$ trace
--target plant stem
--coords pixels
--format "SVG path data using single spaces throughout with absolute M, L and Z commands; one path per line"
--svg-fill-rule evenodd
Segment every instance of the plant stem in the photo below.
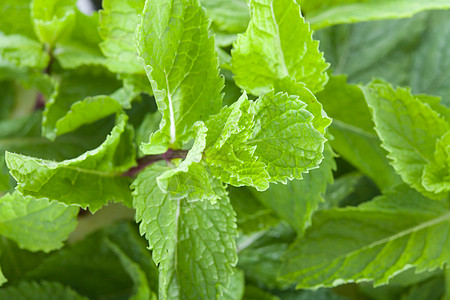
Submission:
M 187 155 L 188 151 L 186 150 L 178 150 L 168 149 L 165 153 L 161 154 L 153 155 L 148 155 L 141 158 L 137 160 L 137 166 L 129 169 L 129 170 L 122 174 L 122 176 L 134 177 L 140 172 L 148 166 L 154 163 L 159 161 L 164 160 L 169 164 L 172 159 L 182 158 L 180 159 L 185 159 Z
M 53 50 L 49 47 L 47 51 L 47 52 L 49 56 L 49 61 L 47 65 L 43 71 L 41 72 L 44 74 L 50 75 L 51 74 L 51 70 L 52 64 L 53 64 L 55 59 L 53 54 Z M 38 92 L 36 98 L 35 107 L 34 105 L 34 110 L 39 110 L 44 108 L 45 106 L 45 99 L 44 95 L 40 92 Z

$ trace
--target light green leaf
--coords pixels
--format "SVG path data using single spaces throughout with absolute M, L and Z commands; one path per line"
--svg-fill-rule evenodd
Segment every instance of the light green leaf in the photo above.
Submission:
M 49 43 L 51 47 L 60 39 L 71 31 L 75 22 L 76 0 L 32 0 L 31 5 L 31 14 L 35 32 L 39 39 L 43 43 Z
M 375 81 L 368 85 L 361 88 L 368 104 L 372 109 L 376 130 L 382 141 L 382 145 L 389 153 L 388 157 L 392 160 L 391 164 L 404 181 L 425 195 L 435 199 L 440 199 L 446 196 L 446 192 L 439 192 L 440 188 L 434 189 L 423 182 L 424 170 L 427 165 L 436 163 L 434 155 L 437 140 L 450 131 L 450 124 L 428 105 L 412 95 L 408 89 L 399 88 L 395 90 L 388 84 L 379 81 Z
M 29 299 L 49 299 L 72 300 L 87 300 L 88 298 L 80 295 L 70 288 L 65 286 L 58 282 L 52 282 L 42 281 L 38 283 L 36 282 L 27 282 L 23 281 L 16 285 L 10 286 L 0 290 L 0 298 L 3 299 L 28 300 Z
M 19 34 L 24 35 L 28 37 L 35 38 L 35 35 L 33 29 L 33 25 L 30 16 L 30 4 L 31 0 L 2 0 L 0 4 L 0 15 L 2 16 L 0 19 L 0 31 L 6 34 Z
M 43 135 L 52 140 L 56 139 L 57 133 L 56 124 L 59 119 L 64 117 L 74 103 L 90 96 L 104 95 L 108 95 L 114 92 L 121 87 L 121 83 L 117 80 L 115 75 L 100 67 L 88 66 L 64 72 L 61 77 L 61 81 L 46 104 L 42 124 Z
M 446 192 L 450 192 L 450 130 L 444 136 L 436 141 L 436 146 L 434 156 L 434 162 L 430 163 L 424 168 L 424 172 L 422 182 L 424 187 L 429 191 L 437 193 Z
M 198 201 L 207 200 L 213 203 L 221 197 L 215 193 L 214 188 L 215 182 L 202 160 L 203 150 L 205 149 L 207 128 L 205 127 L 203 122 L 200 121 L 194 124 L 194 133 L 196 137 L 193 145 L 186 157 L 176 168 L 170 169 L 162 174 L 157 179 L 158 187 L 166 194 L 168 194 L 170 200 L 176 200 L 189 199 L 189 201 Z
M 144 7 L 145 0 L 104 0 L 102 4 L 103 9 L 100 13 L 100 35 L 104 41 L 100 45 L 102 51 L 107 58 L 107 66 L 112 72 L 121 73 L 128 73 L 132 74 L 139 73 L 144 73 L 144 69 L 137 59 L 137 52 L 135 47 L 134 36 L 136 28 L 140 21 L 139 14 L 141 14 Z
M 323 58 L 322 53 L 318 51 L 318 42 L 312 39 L 312 32 L 302 16 L 299 7 L 294 0 L 254 0 L 250 2 L 251 20 L 245 34 L 239 36 L 232 51 L 232 68 L 237 85 L 255 95 L 259 95 L 263 91 L 271 90 L 278 81 L 288 78 L 295 82 L 303 82 L 313 93 L 322 89 L 328 78 L 325 71 L 329 67 Z
M 17 66 L 24 67 L 30 67 L 40 69 L 42 69 L 46 67 L 49 61 L 49 56 L 44 50 L 40 43 L 25 36 L 16 34 L 8 35 L 4 35 L 0 33 L 0 59 L 8 61 Z
M 114 99 L 108 96 L 97 96 L 93 97 L 88 97 L 81 101 L 75 102 L 65 116 L 59 119 L 56 123 L 56 134 L 61 135 L 74 130 L 85 124 L 92 123 L 114 113 L 118 114 L 123 111 L 121 105 Z
M 163 115 L 159 131 L 151 135 L 149 144 L 142 145 L 143 152 L 147 154 L 156 154 L 164 152 L 169 146 L 173 149 L 179 149 L 193 137 L 192 126 L 197 121 L 205 121 L 209 116 L 219 112 L 221 106 L 222 96 L 220 92 L 223 87 L 223 79 L 219 76 L 218 61 L 214 48 L 214 38 L 208 35 L 208 22 L 204 11 L 196 0 L 164 0 L 162 1 L 147 1 L 142 16 L 141 24 L 137 28 L 138 51 L 140 59 L 144 65 L 152 86 L 158 108 Z
M 431 200 L 404 186 L 396 190 L 358 207 L 318 211 L 313 219 L 312 226 L 306 231 L 305 235 L 294 243 L 285 254 L 281 275 L 284 280 L 297 284 L 297 288 L 307 288 L 330 287 L 349 282 L 360 282 L 372 280 L 375 285 L 386 284 L 391 277 L 404 270 L 415 267 L 415 271 L 418 273 L 444 266 L 450 259 L 450 241 L 448 233 L 450 226 L 450 215 L 447 205 L 441 202 Z
M 196 201 L 192 202 L 188 199 L 172 200 L 158 188 L 156 181 L 157 177 L 169 169 L 161 164 L 153 164 L 139 174 L 132 186 L 134 199 L 133 204 L 136 210 L 136 221 L 140 223 L 140 232 L 148 239 L 155 263 L 159 265 L 159 298 L 166 299 L 196 299 L 200 298 L 211 299 L 216 298 L 222 287 L 227 287 L 233 272 L 231 267 L 237 262 L 236 247 L 234 240 L 237 234 L 235 215 L 222 186 L 215 190 L 221 197 L 214 205 L 207 201 Z
M 70 35 L 65 36 L 62 40 L 58 42 L 56 48 L 53 52 L 54 57 L 55 57 L 64 69 L 71 69 L 79 67 L 83 65 L 96 65 L 105 64 L 105 58 L 100 50 L 99 45 L 101 39 L 98 32 L 99 22 L 99 17 L 96 11 L 90 16 L 85 15 L 77 10 L 75 14 L 75 23 L 72 31 Z
M 356 0 L 344 1 L 340 0 L 324 1 L 317 1 L 297 0 L 305 14 L 313 29 L 317 29 L 338 24 L 352 23 L 375 20 L 386 19 L 408 18 L 419 12 L 426 10 L 450 8 L 450 3 L 445 0 L 430 0 L 426 1 L 418 0 Z
M 223 32 L 236 33 L 240 33 L 245 31 L 247 27 L 248 23 L 250 19 L 248 6 L 245 0 L 201 0 L 201 4 L 206 8 L 206 13 L 208 18 L 212 20 L 212 26 L 215 30 Z
M 228 288 L 223 290 L 222 298 L 220 299 L 229 300 L 238 300 L 243 298 L 245 286 L 245 275 L 243 271 L 236 269 L 235 269 L 234 273 L 230 280 L 230 284 L 229 284 Z
M 224 107 L 219 114 L 210 117 L 206 123 L 208 129 L 208 133 L 206 141 L 207 147 L 204 153 L 204 158 L 212 173 L 216 178 L 220 178 L 223 182 L 236 186 L 252 186 L 259 190 L 266 190 L 269 186 L 269 175 L 263 162 L 258 162 L 257 158 L 254 154 L 256 146 L 249 146 L 246 143 L 252 134 L 254 123 L 253 119 L 255 114 L 253 102 L 249 102 L 245 93 L 237 101 L 229 107 Z
M 300 234 L 310 225 L 312 215 L 318 209 L 319 203 L 324 201 L 323 196 L 329 183 L 333 182 L 333 177 L 332 172 L 336 167 L 334 160 L 334 154 L 329 144 L 326 143 L 324 153 L 324 159 L 318 169 L 314 169 L 303 175 L 303 179 L 288 182 L 287 185 L 278 184 L 273 186 L 265 192 L 261 193 L 254 192 L 254 196 L 262 202 L 266 206 L 271 209 L 279 216 L 286 221 Z
M 119 259 L 123 267 L 129 274 L 134 284 L 134 290 L 132 296 L 128 299 L 133 300 L 150 299 L 151 295 L 152 296 L 151 300 L 155 299 L 156 300 L 156 296 L 150 291 L 145 273 L 137 262 L 133 261 L 119 246 L 112 242 L 108 239 L 106 239 L 106 243 L 117 256 Z
M 262 162 L 267 165 L 267 170 L 270 176 L 270 181 L 278 181 L 286 183 L 287 180 L 298 179 L 302 178 L 302 173 L 317 167 L 323 158 L 322 154 L 326 139 L 322 136 L 324 135 L 313 127 L 314 116 L 306 108 L 306 104 L 297 96 L 290 96 L 284 93 L 277 93 L 271 92 L 264 95 L 255 102 L 255 128 L 252 135 L 252 138 L 247 141 L 247 145 L 257 145 L 254 155 L 258 157 L 258 161 Z
M 377 185 L 382 190 L 388 189 L 402 182 L 400 177 L 397 175 L 386 157 L 387 153 L 381 146 L 381 142 L 373 129 L 375 125 L 371 119 L 371 114 L 364 99 L 364 95 L 358 86 L 346 83 L 346 76 L 340 75 L 338 76 L 332 76 L 322 92 L 317 93 L 317 98 L 323 105 L 324 109 L 331 118 L 333 118 L 333 122 L 329 128 L 329 132 L 335 139 L 329 140 L 333 148 L 342 157 L 356 167 L 363 173 L 372 179 Z
M 8 152 L 6 154 L 6 161 L 12 175 L 18 182 L 17 189 L 22 193 L 40 198 L 44 197 L 53 200 L 68 204 L 74 204 L 84 208 L 89 207 L 93 213 L 110 201 L 127 203 L 131 200 L 128 184 L 128 179 L 120 175 L 134 165 L 135 150 L 132 144 L 133 132 L 130 126 L 126 124 L 128 116 L 122 115 L 117 118 L 116 125 L 103 144 L 97 148 L 87 152 L 76 158 L 59 162 L 44 160 Z
M 7 194 L 0 198 L 0 234 L 16 242 L 19 247 L 32 251 L 43 251 L 48 252 L 62 247 L 69 234 L 75 229 L 76 223 L 76 219 L 78 212 L 78 208 L 65 205 L 43 199 L 36 199 L 32 197 L 24 197 L 17 192 L 11 194 Z

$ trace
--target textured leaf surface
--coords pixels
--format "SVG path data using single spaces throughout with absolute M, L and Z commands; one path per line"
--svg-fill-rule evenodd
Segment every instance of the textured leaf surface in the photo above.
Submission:
M 134 35 L 136 28 L 140 21 L 139 14 L 141 14 L 144 7 L 145 0 L 104 0 L 102 4 L 103 9 L 100 13 L 100 34 L 104 41 L 100 45 L 101 49 L 107 58 L 107 66 L 111 71 L 121 73 L 144 73 L 144 69 L 137 59 L 137 53 L 134 40 Z
M 323 56 L 318 50 L 318 42 L 312 39 L 312 32 L 302 16 L 299 7 L 294 0 L 255 0 L 250 2 L 251 16 L 251 21 L 244 35 L 240 35 L 234 45 L 232 53 L 232 68 L 237 85 L 253 94 L 258 95 L 263 91 L 271 90 L 281 80 L 287 77 L 296 82 L 303 82 L 311 91 L 316 92 L 322 89 L 327 80 L 327 75 L 323 72 L 328 68 L 328 64 L 324 61 Z
M 303 179 L 299 180 L 291 181 L 284 185 L 279 184 L 271 186 L 268 190 L 262 193 L 254 193 L 254 196 L 258 198 L 263 204 L 274 211 L 278 215 L 285 220 L 300 234 L 310 225 L 312 214 L 317 210 L 319 203 L 324 201 L 323 196 L 327 188 L 327 184 L 333 181 L 332 171 L 336 168 L 334 160 L 334 154 L 329 144 L 325 145 L 324 155 L 325 157 L 318 169 L 314 169 L 303 175 Z
M 118 117 L 116 125 L 104 143 L 96 149 L 89 151 L 74 159 L 57 162 L 28 157 L 23 155 L 7 152 L 6 160 L 12 176 L 18 181 L 18 190 L 27 195 L 31 195 L 39 198 L 43 197 L 68 204 L 75 204 L 84 208 L 88 207 L 94 212 L 110 201 L 122 201 L 127 203 L 131 200 L 128 185 L 128 178 L 119 176 L 133 165 L 135 153 L 132 143 L 133 130 L 126 124 L 127 118 L 124 114 Z
M 16 34 L 8 35 L 4 35 L 0 33 L 0 58 L 10 62 L 17 66 L 26 67 L 32 67 L 42 69 L 48 64 L 49 58 L 48 54 L 44 52 L 44 51 L 40 43 L 25 36 Z
M 141 233 L 148 239 L 155 263 L 159 265 L 159 298 L 181 299 L 214 298 L 219 292 L 220 286 L 227 287 L 233 272 L 231 266 L 236 263 L 236 246 L 234 240 L 237 234 L 234 213 L 223 188 L 219 187 L 216 191 L 222 198 L 214 205 L 207 201 L 197 201 L 191 202 L 187 199 L 173 201 L 159 189 L 155 179 L 169 168 L 159 164 L 154 164 L 140 173 L 133 184 L 134 206 L 136 210 L 136 219 L 140 224 Z
M 383 143 L 383 147 L 388 151 L 394 168 L 400 175 L 404 181 L 428 197 L 440 199 L 446 195 L 446 189 L 429 185 L 423 181 L 424 170 L 427 165 L 436 165 L 434 154 L 437 140 L 450 131 L 450 124 L 429 106 L 412 95 L 409 90 L 400 88 L 395 90 L 390 86 L 382 82 L 376 81 L 362 88 L 368 104 L 373 109 L 373 118 L 376 126 L 376 130 Z M 445 177 L 439 180 L 446 181 Z
M 254 154 L 256 147 L 253 145 L 247 145 L 246 142 L 251 137 L 254 125 L 253 119 L 255 114 L 253 102 L 248 101 L 247 97 L 244 93 L 240 99 L 229 107 L 224 107 L 219 114 L 212 116 L 206 123 L 208 130 L 206 142 L 205 160 L 211 170 L 212 174 L 226 183 L 236 186 L 241 186 L 243 185 L 252 186 L 259 190 L 266 190 L 269 186 L 269 175 L 263 162 L 258 162 L 257 158 Z
M 323 137 L 322 133 L 315 129 L 313 122 L 314 117 L 306 108 L 306 104 L 296 96 L 289 96 L 283 93 L 276 93 L 271 92 L 262 96 L 255 104 L 255 129 L 251 139 L 246 143 L 249 145 L 256 145 L 255 155 L 258 157 L 258 161 L 265 163 L 272 181 L 286 182 L 287 179 L 298 179 L 302 178 L 301 173 L 317 167 L 323 158 L 322 153 L 326 139 Z
M 87 300 L 88 298 L 80 295 L 74 291 L 70 288 L 65 286 L 60 283 L 56 282 L 50 282 L 44 281 L 39 283 L 35 282 L 21 282 L 17 285 L 9 286 L 6 288 L 0 290 L 0 299 L 14 299 L 18 300 L 37 299 L 50 299 L 73 300 Z
M 387 153 L 381 146 L 381 142 L 373 129 L 375 125 L 371 119 L 371 114 L 364 99 L 364 95 L 358 86 L 347 84 L 345 75 L 332 76 L 322 92 L 317 93 L 317 98 L 323 105 L 324 109 L 333 120 L 329 130 L 330 134 L 334 137 L 330 142 L 334 150 L 349 162 L 374 181 L 381 190 L 387 189 L 402 182 L 400 177 L 397 175 L 386 157 Z
M 207 200 L 213 202 L 220 198 L 214 191 L 214 180 L 209 172 L 206 168 L 206 165 L 201 161 L 206 142 L 206 133 L 207 129 L 202 121 L 194 124 L 195 141 L 192 147 L 189 151 L 186 157 L 176 168 L 170 169 L 158 176 L 157 181 L 159 187 L 164 193 L 168 194 L 170 200 L 176 200 L 189 199 L 189 201 Z
M 395 191 L 358 207 L 351 207 L 317 212 L 313 220 L 312 226 L 308 229 L 303 237 L 298 239 L 289 249 L 284 256 L 285 262 L 282 268 L 282 278 L 289 282 L 296 283 L 298 288 L 315 288 L 324 286 L 328 287 L 350 282 L 358 282 L 372 280 L 377 285 L 383 284 L 400 271 L 415 267 L 417 272 L 422 272 L 446 265 L 450 259 L 449 244 L 450 215 L 446 205 L 440 202 L 427 199 L 415 191 L 403 186 Z
M 62 247 L 69 234 L 75 229 L 76 223 L 76 218 L 79 208 L 67 206 L 54 202 L 50 203 L 47 199 L 36 199 L 32 197 L 24 197 L 17 192 L 12 194 L 7 194 L 0 198 L 0 234 L 14 241 L 22 248 L 32 251 L 43 251 L 48 252 Z
M 197 121 L 205 121 L 211 114 L 215 114 L 220 110 L 222 98 L 220 92 L 223 87 L 223 79 L 219 76 L 217 59 L 214 48 L 214 39 L 208 35 L 208 23 L 204 11 L 196 0 L 166 0 L 158 2 L 147 0 L 142 16 L 142 20 L 137 30 L 138 50 L 139 56 L 145 67 L 148 76 L 151 82 L 158 108 L 163 115 L 160 130 L 152 135 L 149 143 L 141 146 L 145 154 L 156 154 L 164 152 L 171 144 L 173 149 L 180 149 L 182 144 L 192 138 L 192 126 Z
M 31 14 L 35 32 L 41 42 L 53 45 L 66 34 L 71 31 L 75 22 L 76 0 L 33 0 L 31 3 Z
M 373 0 L 363 1 L 359 0 L 344 1 L 340 0 L 326 1 L 317 1 L 297 0 L 303 9 L 308 20 L 313 28 L 317 29 L 338 24 L 351 23 L 375 20 L 385 19 L 408 18 L 421 11 L 435 9 L 443 9 L 450 8 L 450 3 L 445 0 L 431 0 L 427 1 L 417 0 Z

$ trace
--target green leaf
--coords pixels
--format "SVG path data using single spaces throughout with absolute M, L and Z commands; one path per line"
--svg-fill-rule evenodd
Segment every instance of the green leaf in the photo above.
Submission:
M 318 209 L 319 203 L 324 201 L 323 196 L 329 183 L 333 181 L 333 177 L 332 172 L 336 167 L 334 160 L 334 154 L 329 144 L 326 143 L 324 153 L 325 157 L 318 169 L 314 169 L 303 175 L 303 179 L 289 182 L 285 185 L 276 184 L 263 193 L 254 192 L 254 196 L 262 202 L 267 207 L 273 210 L 279 216 L 286 221 L 301 235 L 310 224 L 312 215 Z
M 282 279 L 292 283 L 296 283 L 298 288 L 307 288 L 330 287 L 349 282 L 359 282 L 372 280 L 375 285 L 386 284 L 391 277 L 404 270 L 414 267 L 417 273 L 435 269 L 448 263 L 450 256 L 449 250 L 450 241 L 447 234 L 450 227 L 450 214 L 447 207 L 444 203 L 427 199 L 417 192 L 406 187 L 402 186 L 394 191 L 357 207 L 318 211 L 313 219 L 312 226 L 306 231 L 305 235 L 294 243 L 285 254 L 281 273 Z
M 259 190 L 266 190 L 269 186 L 269 180 L 270 176 L 266 170 L 266 165 L 262 162 L 257 161 L 257 156 L 253 155 L 257 147 L 253 145 L 249 146 L 246 143 L 252 134 L 254 123 L 253 119 L 255 114 L 253 102 L 249 102 L 245 93 L 237 101 L 229 107 L 224 107 L 219 114 L 210 117 L 206 123 L 208 129 L 208 133 L 206 141 L 207 147 L 204 153 L 204 158 L 212 173 L 216 178 L 220 178 L 223 182 L 236 186 L 252 186 Z
M 141 14 L 144 7 L 145 0 L 104 0 L 102 4 L 103 9 L 100 13 L 100 34 L 103 40 L 100 45 L 102 51 L 107 58 L 107 68 L 113 72 L 134 74 L 138 73 L 144 73 L 144 69 L 137 59 L 137 52 L 135 47 L 134 36 L 136 28 L 140 21 L 139 14 Z
M 239 231 L 247 235 L 265 230 L 278 224 L 280 220 L 271 209 L 264 206 L 252 192 L 251 189 L 242 187 L 243 188 L 229 188 L 229 194 L 230 200 L 237 217 L 237 222 Z
M 423 181 L 424 171 L 427 165 L 436 164 L 434 155 L 437 140 L 450 131 L 450 124 L 428 105 L 412 95 L 408 89 L 399 88 L 395 90 L 388 84 L 378 81 L 374 81 L 369 85 L 361 88 L 368 104 L 372 109 L 377 132 L 383 142 L 382 146 L 389 152 L 389 156 L 392 165 L 404 181 L 425 195 L 435 199 L 442 199 L 446 194 L 447 188 L 434 187 Z M 440 181 L 446 181 L 442 177 Z
M 248 6 L 245 0 L 202 0 L 201 3 L 206 9 L 207 18 L 212 20 L 212 27 L 218 31 L 232 33 L 240 33 L 245 31 L 247 27 L 248 23 L 250 19 Z
M 17 66 L 24 67 L 30 67 L 35 68 L 42 69 L 46 67 L 49 61 L 49 56 L 44 50 L 40 43 L 25 36 L 16 34 L 8 35 L 4 35 L 0 33 L 0 59 L 8 61 Z
M 6 34 L 20 34 L 24 35 L 28 37 L 35 38 L 32 22 L 30 16 L 30 4 L 31 0 L 3 0 L 0 4 L 0 15 L 2 16 L 0 19 L 0 31 Z
M 57 282 L 52 282 L 42 281 L 38 283 L 36 282 L 21 282 L 17 285 L 9 286 L 6 288 L 0 290 L 0 298 L 5 299 L 27 300 L 28 299 L 50 299 L 73 300 L 87 300 L 88 298 L 80 295 L 70 288 L 63 285 Z
M 445 282 L 443 277 L 434 277 L 434 278 L 427 280 L 416 285 L 411 287 L 409 291 L 402 296 L 402 300 L 419 300 L 424 299 L 435 300 L 446 299 L 442 296 L 445 294 Z
M 202 160 L 203 149 L 205 149 L 207 128 L 205 127 L 203 122 L 194 123 L 194 133 L 196 137 L 193 145 L 186 157 L 176 168 L 170 169 L 157 177 L 157 183 L 162 192 L 168 195 L 170 200 L 181 200 L 186 198 L 190 201 L 198 201 L 207 200 L 213 203 L 221 197 L 215 193 L 214 189 L 215 185 L 222 185 L 214 181 Z
M 429 191 L 437 193 L 446 192 L 450 192 L 450 130 L 444 136 L 436 141 L 436 144 L 434 156 L 434 162 L 429 164 L 425 167 L 422 182 L 424 187 Z
M 22 248 L 32 251 L 43 251 L 48 252 L 62 247 L 69 234 L 75 229 L 76 223 L 76 217 L 78 213 L 78 208 L 64 205 L 44 199 L 36 199 L 32 197 L 24 197 L 17 192 L 11 194 L 7 194 L 0 198 L 0 234 L 14 241 Z
M 215 190 L 221 197 L 214 205 L 207 201 L 196 201 L 192 202 L 188 199 L 172 200 L 158 188 L 156 181 L 157 177 L 169 169 L 161 164 L 153 164 L 138 175 L 132 186 L 134 199 L 133 204 L 136 210 L 136 221 L 140 223 L 140 231 L 149 241 L 155 263 L 159 265 L 159 298 L 182 299 L 215 298 L 222 287 L 227 287 L 233 272 L 231 266 L 237 263 L 235 239 L 237 233 L 234 213 L 223 188 Z
M 245 275 L 243 271 L 236 269 L 233 275 L 230 280 L 230 284 L 229 284 L 228 288 L 223 290 L 222 298 L 221 299 L 227 300 L 231 300 L 242 299 L 244 294 L 245 284 Z
M 305 14 L 313 29 L 317 29 L 338 24 L 351 23 L 375 20 L 385 19 L 408 18 L 419 12 L 426 10 L 450 8 L 450 4 L 445 0 L 431 0 L 427 1 L 415 0 L 356 0 L 346 1 L 338 0 L 309 2 L 305 0 L 297 0 L 301 6 Z
M 92 123 L 107 116 L 115 113 L 118 114 L 122 111 L 122 107 L 117 101 L 110 97 L 106 96 L 97 96 L 93 97 L 88 97 L 81 101 L 75 102 L 65 116 L 59 119 L 56 123 L 56 134 L 61 135 L 74 130 L 85 124 Z
M 121 87 L 120 81 L 117 80 L 115 75 L 103 68 L 90 66 L 64 72 L 61 77 L 61 80 L 56 90 L 51 97 L 46 103 L 42 124 L 43 135 L 52 140 L 56 139 L 57 133 L 56 124 L 70 109 L 74 103 L 90 96 L 105 95 L 109 95 Z
M 129 258 L 125 252 L 117 245 L 107 239 L 106 242 L 119 259 L 123 267 L 129 274 L 135 286 L 134 288 L 133 295 L 128 299 L 132 300 L 149 299 L 152 295 L 152 299 L 156 299 L 156 295 L 155 295 L 150 291 L 145 273 L 139 265 L 138 263 Z
M 31 14 L 35 32 L 39 39 L 43 43 L 48 43 L 52 46 L 67 33 L 71 31 L 75 22 L 76 0 L 32 0 L 31 5 Z
M 255 102 L 255 128 L 252 135 L 252 138 L 247 141 L 247 145 L 255 145 L 256 149 L 254 155 L 258 157 L 258 161 L 262 162 L 267 165 L 267 170 L 270 176 L 270 181 L 279 181 L 285 183 L 289 179 L 302 179 L 302 173 L 317 167 L 323 158 L 322 154 L 326 140 L 321 133 L 313 125 L 314 117 L 306 108 L 306 104 L 297 96 L 290 96 L 284 93 L 277 93 L 271 92 L 264 95 Z
M 302 16 L 299 7 L 294 0 L 254 0 L 250 2 L 251 20 L 245 34 L 239 36 L 232 51 L 232 68 L 237 85 L 255 95 L 259 95 L 262 91 L 266 91 L 274 88 L 278 81 L 288 78 L 295 82 L 303 82 L 313 93 L 322 89 L 328 78 L 325 71 L 329 67 L 323 58 L 322 53 L 318 51 L 318 42 L 312 39 L 312 32 Z
M 317 98 L 323 105 L 324 109 L 331 118 L 333 118 L 333 122 L 329 128 L 329 132 L 335 138 L 329 141 L 333 148 L 342 157 L 356 167 L 363 173 L 372 179 L 377 185 L 382 190 L 388 189 L 402 182 L 400 177 L 397 175 L 386 157 L 387 153 L 381 146 L 381 142 L 373 129 L 375 125 L 371 119 L 371 114 L 364 99 L 364 95 L 358 86 L 346 83 L 346 76 L 340 75 L 331 77 L 324 90 L 317 94 Z
M 64 69 L 71 69 L 79 67 L 83 65 L 96 65 L 105 64 L 105 59 L 99 47 L 101 40 L 98 30 L 99 24 L 99 15 L 95 12 L 90 16 L 85 15 L 77 10 L 75 14 L 75 23 L 72 31 L 70 35 L 66 36 L 60 41 L 57 44 L 56 48 L 53 52 L 54 56 Z
M 110 201 L 129 203 L 131 199 L 128 184 L 128 179 L 120 175 L 135 164 L 135 152 L 132 144 L 133 132 L 130 126 L 126 124 L 127 116 L 122 114 L 117 120 L 115 127 L 102 145 L 95 149 L 87 152 L 76 158 L 59 162 L 44 160 L 8 152 L 6 154 L 6 161 L 12 175 L 18 182 L 17 189 L 22 193 L 40 198 L 42 197 L 68 204 L 74 204 L 84 208 L 89 207 L 93 213 Z
M 169 146 L 173 149 L 179 149 L 193 137 L 192 125 L 197 121 L 204 121 L 210 116 L 220 111 L 222 96 L 220 92 L 223 87 L 223 79 L 219 76 L 218 63 L 214 48 L 214 38 L 208 35 L 208 21 L 203 10 L 196 0 L 165 0 L 159 2 L 147 1 L 142 16 L 141 24 L 137 28 L 138 51 L 140 59 L 144 65 L 152 86 L 158 108 L 163 115 L 160 130 L 152 135 L 148 144 L 142 145 L 142 149 L 145 154 L 156 154 L 164 152 Z

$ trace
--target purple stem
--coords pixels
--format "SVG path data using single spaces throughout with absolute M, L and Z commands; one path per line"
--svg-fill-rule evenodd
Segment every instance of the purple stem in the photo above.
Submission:
M 134 167 L 129 169 L 129 170 L 122 174 L 122 176 L 134 177 L 135 176 L 145 168 L 150 165 L 154 163 L 159 161 L 164 160 L 169 163 L 172 159 L 181 158 L 181 159 L 185 159 L 187 155 L 188 151 L 186 150 L 178 150 L 168 149 L 165 153 L 161 154 L 153 155 L 148 155 L 137 160 L 137 166 Z

